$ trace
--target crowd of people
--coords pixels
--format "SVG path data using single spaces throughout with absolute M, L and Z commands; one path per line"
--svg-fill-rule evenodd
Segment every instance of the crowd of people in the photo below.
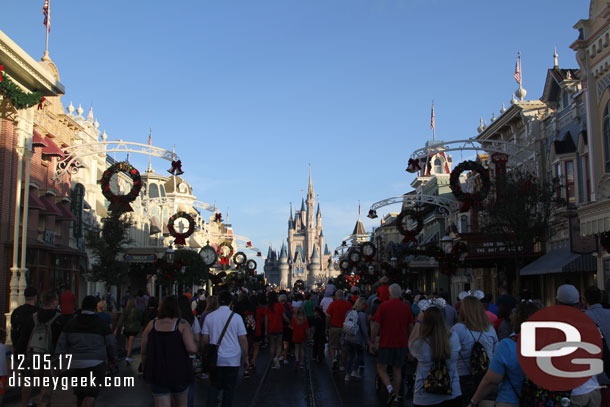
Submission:
M 517 358 L 517 342 L 522 324 L 544 305 L 523 295 L 517 299 L 501 288 L 494 303 L 492 295 L 478 291 L 461 293 L 452 303 L 447 293 L 426 295 L 402 288 L 383 277 L 373 291 L 362 292 L 356 285 L 347 290 L 337 289 L 331 280 L 319 291 L 273 291 L 249 292 L 244 288 L 235 293 L 225 291 L 206 297 L 204 291 L 166 296 L 159 300 L 142 292 L 121 301 L 122 312 L 114 320 L 108 311 L 120 305 L 90 295 L 84 298 L 79 309 L 73 296 L 49 291 L 39 296 L 34 288 L 25 289 L 26 302 L 11 315 L 13 353 L 30 361 L 34 354 L 74 355 L 68 375 L 100 378 L 115 372 L 120 359 L 128 365 L 133 362 L 134 338 L 141 334 L 141 362 L 137 369 L 149 384 L 156 406 L 194 406 L 194 383 L 198 380 L 209 380 L 207 406 L 231 406 L 240 374 L 246 379 L 257 370 L 257 360 L 262 349 L 268 348 L 272 369 L 303 369 L 308 358 L 315 363 L 326 363 L 338 375 L 336 380 L 362 381 L 367 352 L 375 358 L 377 387 L 387 394 L 386 403 L 391 406 L 408 396 L 415 406 L 475 407 L 480 406 L 514 407 L 521 405 L 565 405 L 568 399 L 573 407 L 610 406 L 610 393 L 605 387 L 610 381 L 603 372 L 570 392 L 551 392 L 539 388 L 525 376 Z M 604 336 L 610 338 L 610 310 L 603 307 L 604 293 L 595 287 L 586 288 L 582 296 L 573 284 L 564 284 L 558 288 L 555 303 L 580 309 L 595 322 Z M 78 406 L 92 406 L 101 389 L 84 385 L 74 389 Z M 38 404 L 33 401 L 31 388 L 23 387 L 22 406 L 49 405 L 52 393 L 42 387 Z M 6 366 L 0 362 L 0 395 L 6 388 Z M 30 374 L 53 375 L 53 369 Z M 0 352 L 11 352 L 2 344 Z M 117 347 L 117 337 L 125 341 Z

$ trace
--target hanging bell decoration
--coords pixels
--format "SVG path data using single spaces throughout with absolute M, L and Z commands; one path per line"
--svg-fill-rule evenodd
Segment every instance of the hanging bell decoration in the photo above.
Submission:
M 171 165 L 172 165 L 170 169 L 168 170 L 167 170 L 170 174 L 175 175 L 180 175 L 184 173 L 181 166 L 181 160 L 173 161 L 172 161 Z

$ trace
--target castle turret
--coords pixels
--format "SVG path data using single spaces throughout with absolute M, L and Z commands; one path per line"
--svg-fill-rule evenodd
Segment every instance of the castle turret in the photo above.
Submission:
M 320 260 L 317 249 L 317 246 L 314 246 L 310 264 L 309 265 L 309 271 L 307 279 L 307 285 L 312 286 L 315 280 L 315 277 L 319 275 L 321 271 L 321 265 Z
M 280 281 L 280 287 L 288 287 L 288 277 L 289 271 L 288 258 L 285 245 L 286 244 L 282 244 L 279 261 Z

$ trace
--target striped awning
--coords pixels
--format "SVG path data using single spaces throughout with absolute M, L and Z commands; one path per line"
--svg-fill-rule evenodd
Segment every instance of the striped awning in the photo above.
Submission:
M 584 236 L 589 236 L 604 233 L 602 232 L 610 231 L 610 200 L 603 200 L 581 207 L 578 211 L 580 222 L 580 233 Z

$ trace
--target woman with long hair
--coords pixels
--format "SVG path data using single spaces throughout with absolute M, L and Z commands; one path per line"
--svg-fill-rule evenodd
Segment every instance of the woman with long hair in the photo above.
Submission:
M 526 321 L 536 312 L 542 307 L 538 304 L 533 302 L 525 301 L 520 303 L 513 312 L 511 316 L 513 331 L 509 338 L 505 338 L 499 342 L 487 372 L 481 381 L 475 393 L 470 402 L 469 406 L 478 406 L 481 401 L 497 387 L 497 392 L 496 403 L 502 403 L 502 406 L 509 407 L 519 407 L 519 395 L 521 391 L 522 383 L 525 376 L 518 361 L 517 344 L 516 340 L 521 330 L 521 324 Z
M 123 334 L 127 340 L 126 359 L 126 364 L 130 364 L 134 361 L 131 357 L 134 340 L 141 328 L 142 313 L 135 307 L 135 299 L 130 296 L 128 298 L 120 316 L 114 332 L 115 337 L 118 334 Z
M 279 359 L 282 348 L 282 340 L 284 328 L 283 325 L 283 321 L 285 314 L 285 308 L 283 303 L 278 302 L 278 298 L 277 293 L 271 292 L 269 295 L 268 304 L 266 311 L 265 319 L 266 333 L 269 339 L 270 347 L 270 354 L 273 359 L 273 364 L 272 368 L 279 369 L 280 367 Z
M 309 330 L 309 324 L 303 307 L 297 307 L 294 311 L 294 316 L 291 321 L 290 328 L 292 331 L 292 338 L 295 348 L 295 369 L 302 368 L 304 367 L 304 362 L 305 354 L 304 350 Z
M 143 333 L 141 347 L 144 378 L 151 386 L 155 407 L 164 407 L 172 405 L 183 407 L 187 407 L 188 391 L 193 381 L 192 361 L 188 355 L 196 353 L 197 347 L 193 338 L 192 328 L 186 321 L 180 318 L 180 310 L 178 298 L 173 295 L 164 297 L 159 308 L 158 317 L 148 323 Z
M 413 401 L 413 406 L 430 406 L 461 407 L 461 393 L 459 379 L 456 366 L 460 345 L 458 336 L 449 330 L 441 309 L 445 303 L 435 299 L 430 301 L 424 300 L 419 302 L 420 313 L 409 339 L 409 349 L 411 353 L 418 361 L 414 390 Z M 443 366 L 447 369 L 442 375 L 450 380 L 444 394 L 437 394 L 426 391 L 430 372 L 435 371 L 438 366 Z
M 453 326 L 452 332 L 456 333 L 460 341 L 461 348 L 457 363 L 457 367 L 463 399 L 467 403 L 471 400 L 472 396 L 476 390 L 485 372 L 482 370 L 482 366 L 471 366 L 471 357 L 476 343 L 480 343 L 483 347 L 487 356 L 487 361 L 492 359 L 498 341 L 496 333 L 488 319 L 484 308 L 479 299 L 474 296 L 466 296 L 461 303 L 460 311 L 457 324 Z M 477 345 L 478 350 L 477 353 L 481 355 L 479 346 Z

